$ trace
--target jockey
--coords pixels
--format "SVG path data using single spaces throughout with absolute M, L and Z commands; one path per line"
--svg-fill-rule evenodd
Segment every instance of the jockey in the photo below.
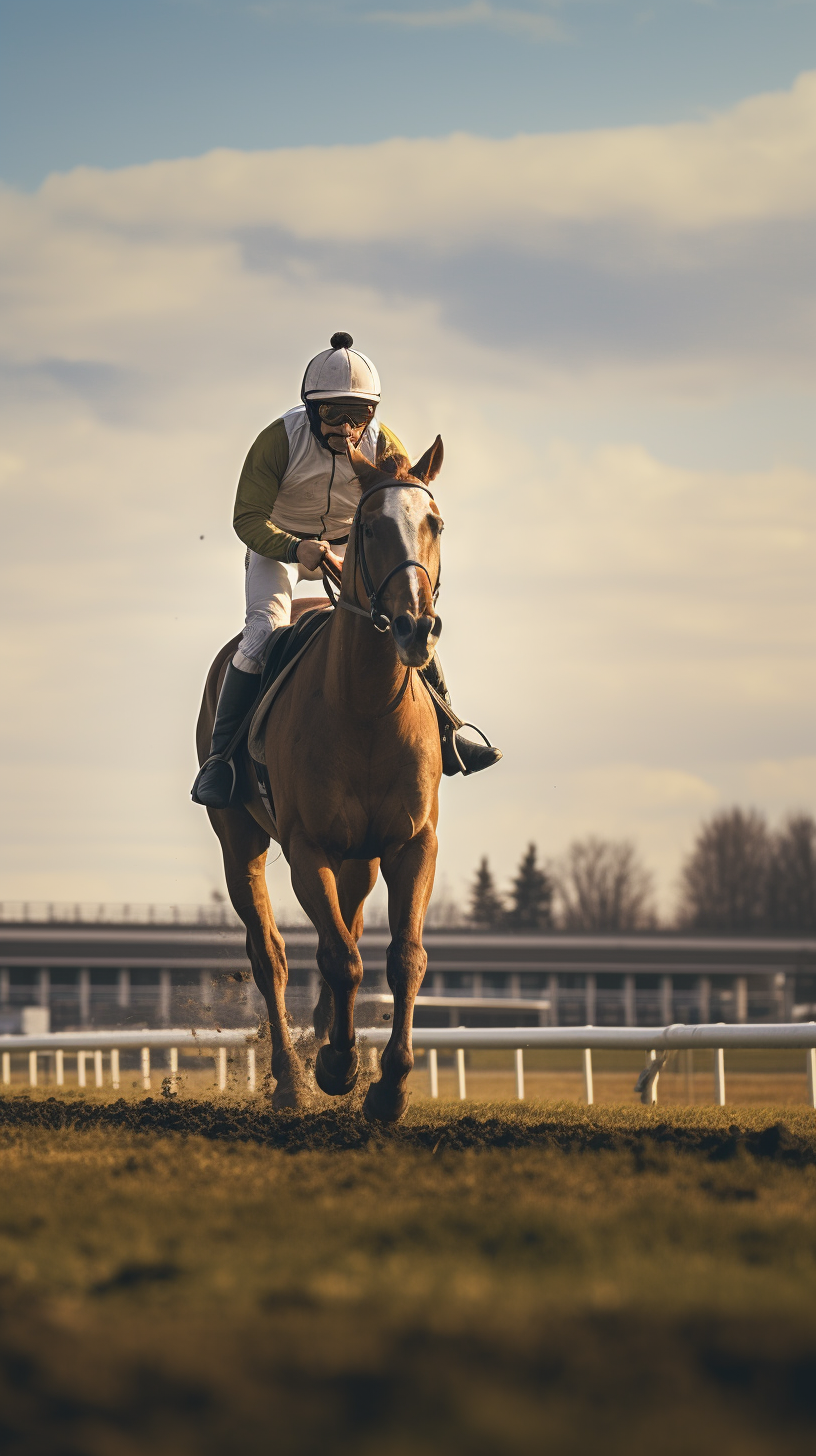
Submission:
M 375 417 L 380 398 L 380 380 L 372 361 L 355 349 L 349 333 L 335 333 L 330 348 L 311 359 L 303 379 L 300 403 L 262 431 L 250 450 L 239 478 L 234 514 L 234 529 L 246 547 L 246 622 L 239 646 L 227 670 L 219 698 L 210 755 L 222 753 L 256 698 L 265 651 L 274 630 L 289 623 L 294 589 L 299 580 L 321 580 L 321 563 L 325 558 L 340 568 L 361 489 L 346 452 L 352 444 L 374 464 L 390 453 L 407 454 L 395 435 Z M 500 750 L 454 735 L 440 714 L 444 774 L 476 773 L 502 757 Z M 193 787 L 194 801 L 216 808 L 228 807 L 234 775 L 227 759 L 208 758 Z M 450 701 L 437 654 L 421 673 L 449 704 Z

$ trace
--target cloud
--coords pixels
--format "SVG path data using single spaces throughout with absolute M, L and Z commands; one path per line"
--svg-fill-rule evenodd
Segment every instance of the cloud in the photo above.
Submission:
M 363 22 L 399 26 L 409 29 L 452 29 L 476 25 L 535 40 L 550 41 L 562 39 L 564 32 L 553 16 L 518 8 L 492 5 L 486 0 L 471 0 L 468 4 L 438 9 L 418 10 L 385 10 L 364 12 L 360 18 Z
M 577 224 L 542 242 L 536 252 L 518 236 L 499 245 L 472 235 L 469 244 L 447 249 L 396 240 L 384 249 L 380 242 L 298 242 L 261 229 L 248 229 L 242 240 L 246 264 L 253 269 L 278 271 L 289 257 L 318 275 L 377 288 L 382 296 L 433 299 L 443 319 L 474 341 L 489 340 L 503 349 L 521 348 L 554 371 L 566 372 L 607 367 L 672 370 L 678 378 L 698 366 L 709 381 L 726 369 L 729 376 L 785 372 L 800 379 L 814 370 L 813 313 L 816 222 L 807 219 L 792 234 L 788 223 L 713 230 L 674 252 L 659 248 L 647 230 L 603 224 Z
M 744 770 L 739 783 L 734 785 L 734 791 L 739 794 L 743 802 L 760 802 L 776 817 L 781 817 L 807 803 L 812 813 L 816 807 L 816 756 L 811 754 L 788 760 L 760 760 L 751 764 Z
M 262 284 L 246 275 L 263 274 L 300 286 L 360 290 L 381 303 L 427 309 L 476 348 L 522 351 L 549 380 L 605 375 L 631 388 L 708 392 L 740 380 L 813 381 L 814 252 L 816 248 L 816 73 L 808 73 L 787 92 L 757 97 L 701 123 L 493 141 L 469 136 L 253 154 L 220 151 L 192 160 L 152 164 L 109 173 L 86 169 L 50 178 L 33 198 L 0 192 L 13 338 L 9 359 L 39 367 L 44 349 L 54 354 L 56 316 L 72 321 L 73 364 L 97 367 L 97 321 L 109 350 L 112 320 L 118 318 L 122 338 L 146 334 L 151 319 L 168 328 L 229 274 L 236 303 Z M 132 355 L 107 362 L 131 369 Z M 349 187 L 349 179 L 370 178 L 368 185 Z
M 78 224 L 85 218 L 115 229 L 134 229 L 146 236 L 153 226 L 190 233 L 203 226 L 217 236 L 228 236 L 235 225 L 277 227 L 297 238 L 357 240 L 412 239 L 444 248 L 469 240 L 475 229 L 483 241 L 512 239 L 536 249 L 563 224 L 622 221 L 654 229 L 657 242 L 735 224 L 813 217 L 816 210 L 816 72 L 807 72 L 787 91 L 757 96 L 698 122 L 516 137 L 501 141 L 458 134 L 445 139 L 393 139 L 369 145 L 243 153 L 219 150 L 199 159 L 152 163 L 107 174 L 87 167 L 47 179 L 37 195 L 42 214 Z M 25 230 L 25 220 L 12 214 L 8 225 Z M 14 194 L 7 192 L 4 211 L 14 213 Z M 365 175 L 377 182 L 362 192 L 358 182 Z
M 385 378 L 384 414 L 417 455 L 441 429 L 447 449 L 439 496 L 446 519 L 443 655 L 457 705 L 494 735 L 507 756 L 495 774 L 443 786 L 443 868 L 457 884 L 484 851 L 507 873 L 530 836 L 549 854 L 589 829 L 638 839 L 668 886 L 700 816 L 742 792 L 761 804 L 808 802 L 811 734 L 816 473 L 780 454 L 755 467 L 684 463 L 644 442 L 657 417 L 684 389 L 685 431 L 693 440 L 719 392 L 730 397 L 735 441 L 754 422 L 757 381 L 812 394 L 815 75 L 783 94 L 759 98 L 696 125 L 493 142 L 466 138 L 265 154 L 228 153 L 107 173 L 85 169 L 49 179 L 36 195 L 0 194 L 3 305 L 2 606 L 0 669 L 15 694 L 0 726 L 2 774 L 9 798 L 4 894 L 194 900 L 220 878 L 216 843 L 188 796 L 197 701 L 209 657 L 241 622 L 242 553 L 229 524 L 234 481 L 253 436 L 296 397 L 302 366 L 336 328 L 350 328 Z

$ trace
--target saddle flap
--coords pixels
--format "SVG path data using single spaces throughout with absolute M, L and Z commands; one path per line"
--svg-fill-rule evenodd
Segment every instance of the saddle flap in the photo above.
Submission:
M 249 727 L 248 742 L 250 757 L 257 763 L 264 764 L 263 738 L 266 720 L 273 701 L 290 675 L 297 662 L 322 628 L 331 620 L 332 613 L 329 609 L 320 607 L 306 613 L 292 626 L 280 629 L 274 634 L 262 674 L 259 698 Z

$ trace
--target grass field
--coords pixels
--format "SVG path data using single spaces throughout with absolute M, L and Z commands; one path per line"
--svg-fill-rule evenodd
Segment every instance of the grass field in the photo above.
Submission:
M 447 1453 L 625 1453 L 647 1443 L 667 1452 L 811 1453 L 816 1433 L 816 1119 L 807 1109 L 582 1108 L 575 1105 L 441 1104 L 416 1100 L 403 1127 L 385 1133 L 363 1122 L 356 1107 L 280 1118 L 261 1101 L 50 1096 L 0 1098 L 0 1449 L 15 1456 L 129 1456 L 232 1452 Z

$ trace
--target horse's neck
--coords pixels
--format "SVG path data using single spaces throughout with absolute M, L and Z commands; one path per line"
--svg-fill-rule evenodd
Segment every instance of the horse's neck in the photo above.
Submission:
M 379 715 L 393 703 L 404 683 L 406 668 L 400 661 L 391 634 L 378 632 L 371 621 L 338 608 L 331 624 L 331 640 L 324 686 L 325 697 L 339 714 L 350 712 L 355 718 Z

